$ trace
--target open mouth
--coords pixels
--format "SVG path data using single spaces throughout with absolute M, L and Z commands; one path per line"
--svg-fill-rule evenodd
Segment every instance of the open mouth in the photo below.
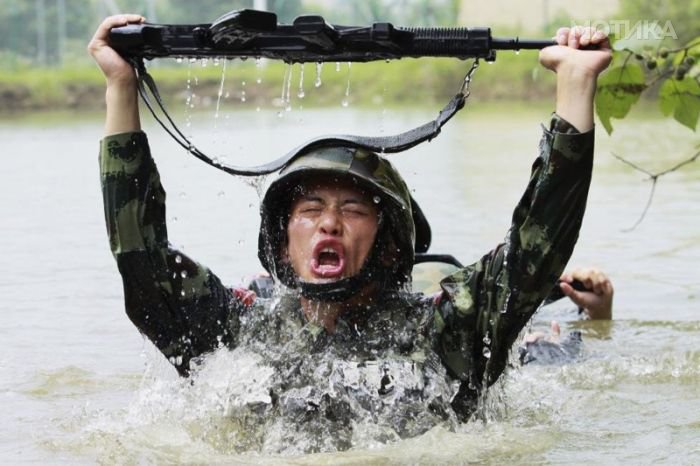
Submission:
M 331 240 L 332 241 L 322 241 L 318 243 L 314 249 L 311 264 L 311 270 L 314 275 L 321 278 L 336 278 L 342 276 L 345 266 L 344 250 L 342 246 L 339 242 Z

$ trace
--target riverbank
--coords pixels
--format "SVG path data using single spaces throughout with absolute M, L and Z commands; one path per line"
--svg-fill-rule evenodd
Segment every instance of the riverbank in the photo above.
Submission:
M 432 104 L 449 99 L 459 88 L 462 78 L 468 67 L 468 63 L 452 60 L 409 60 L 391 62 L 342 64 L 326 63 L 321 67 L 320 79 L 321 85 L 317 88 L 319 78 L 315 64 L 289 66 L 278 62 L 269 62 L 259 65 L 252 61 L 234 61 L 179 63 L 168 60 L 148 65 L 164 97 L 169 101 L 186 99 L 194 93 L 193 104 L 206 107 L 216 103 L 220 90 L 223 98 L 282 106 L 285 93 L 294 100 L 303 96 L 305 106 L 313 107 L 333 105 L 346 98 L 355 105 L 383 103 L 388 105 L 417 104 Z M 20 68 L 11 70 L 0 70 L 0 114 L 14 114 L 20 112 L 50 110 L 82 110 L 99 109 L 104 106 L 104 79 L 95 65 L 82 64 L 77 66 L 58 69 Z M 473 81 L 473 98 L 477 100 L 509 100 L 530 101 L 552 97 L 554 90 L 554 81 L 549 73 L 539 67 L 535 54 L 519 56 L 504 54 L 493 64 L 482 64 Z

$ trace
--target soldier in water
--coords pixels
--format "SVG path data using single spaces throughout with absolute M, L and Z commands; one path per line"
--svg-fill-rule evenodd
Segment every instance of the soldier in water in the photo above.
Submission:
M 502 375 L 517 337 L 564 270 L 576 242 L 585 209 L 593 162 L 593 101 L 597 77 L 612 59 L 608 40 L 604 33 L 585 28 L 561 28 L 556 35 L 557 45 L 541 50 L 540 63 L 557 74 L 556 110 L 544 132 L 528 185 L 515 209 L 506 241 L 470 265 L 442 278 L 437 298 L 410 292 L 415 246 L 420 243 L 425 221 L 412 206 L 409 190 L 397 170 L 383 156 L 353 147 L 341 146 L 310 150 L 284 168 L 267 191 L 262 202 L 258 254 L 262 264 L 280 285 L 279 295 L 269 300 L 228 289 L 212 271 L 170 246 L 165 225 L 165 194 L 145 135 L 140 129 L 135 72 L 108 44 L 109 29 L 145 20 L 139 15 L 121 15 L 105 19 L 87 47 L 106 77 L 106 126 L 100 149 L 100 167 L 105 213 L 110 245 L 123 281 L 127 315 L 184 377 L 196 373 L 204 355 L 221 348 L 254 354 L 265 375 L 254 378 L 266 393 L 254 403 L 240 404 L 228 411 L 249 435 L 240 445 L 269 451 L 324 451 L 348 448 L 362 429 L 375 429 L 378 439 L 387 441 L 421 434 L 437 424 L 453 426 L 473 415 L 480 394 Z M 279 427 L 292 424 L 293 432 Z M 594 50 L 580 50 L 592 43 Z

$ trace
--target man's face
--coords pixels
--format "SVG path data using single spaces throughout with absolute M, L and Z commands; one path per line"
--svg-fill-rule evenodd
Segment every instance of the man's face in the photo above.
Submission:
M 300 194 L 292 201 L 287 231 L 287 256 L 297 276 L 304 281 L 314 283 L 330 282 L 356 275 L 361 269 L 373 246 L 378 227 L 378 208 L 369 195 L 355 186 L 351 181 L 330 180 L 310 183 L 304 186 Z

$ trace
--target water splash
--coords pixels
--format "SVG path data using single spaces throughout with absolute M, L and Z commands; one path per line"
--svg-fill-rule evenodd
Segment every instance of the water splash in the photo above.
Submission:
M 317 89 L 318 88 L 322 85 L 322 72 L 323 62 L 317 62 L 316 65 L 316 75 L 314 85 Z
M 350 83 L 352 82 L 350 81 L 351 67 L 352 63 L 348 61 L 347 66 L 347 79 L 345 92 L 343 100 L 341 101 L 341 105 L 344 107 L 348 107 L 349 105 Z
M 298 98 L 302 99 L 305 97 L 304 84 L 304 63 L 300 63 L 300 70 L 299 87 L 298 92 L 297 94 Z
M 192 116 L 191 111 L 195 106 L 194 100 L 195 96 L 192 79 L 192 65 L 193 61 L 190 59 L 187 64 L 186 98 L 185 101 L 185 125 L 188 130 L 187 138 L 190 140 L 192 139 L 192 135 L 190 131 L 192 124 Z
M 282 86 L 281 100 L 283 107 L 286 111 L 291 111 L 291 99 L 290 95 L 292 74 L 292 65 L 287 63 L 285 70 Z M 281 117 L 284 115 L 280 112 L 276 116 Z
M 215 119 L 214 126 L 214 130 L 217 130 L 218 122 L 221 100 L 224 93 L 224 88 L 226 73 L 226 67 L 227 63 L 224 60 L 222 68 L 222 73 L 219 88 L 217 95 L 217 98 L 214 119 Z
M 241 180 L 246 184 L 254 188 L 260 200 L 262 200 L 265 190 L 265 185 L 268 175 L 262 175 L 260 176 L 246 177 L 242 177 Z
M 287 99 L 285 103 L 285 111 L 289 112 L 292 110 L 291 99 L 291 88 L 293 73 L 293 69 L 291 65 L 289 65 L 289 75 L 287 80 L 286 99 Z

